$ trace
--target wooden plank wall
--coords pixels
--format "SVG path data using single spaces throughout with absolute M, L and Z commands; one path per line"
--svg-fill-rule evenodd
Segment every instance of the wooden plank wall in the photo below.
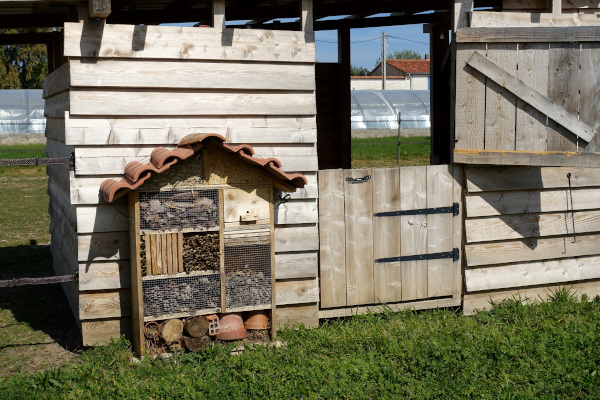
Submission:
M 600 75 L 600 70 L 597 61 L 600 57 L 600 46 L 594 42 L 581 42 L 555 43 L 550 39 L 531 39 L 527 43 L 504 41 L 500 35 L 497 40 L 481 43 L 457 43 L 456 106 L 456 149 L 479 150 L 558 151 L 582 151 L 587 143 L 553 121 L 467 64 L 474 52 L 478 51 L 496 64 L 560 106 L 596 131 L 600 128 L 597 99 L 600 95 L 600 86 L 594 84 Z M 499 36 L 504 29 L 497 29 Z
M 390 168 L 382 169 L 328 170 L 319 171 L 320 260 L 321 317 L 349 316 L 353 311 L 364 312 L 383 302 L 395 309 L 402 309 L 407 302 L 416 306 L 424 301 L 424 308 L 459 305 L 461 292 L 460 281 L 460 262 L 444 259 L 377 263 L 375 259 L 453 251 L 454 247 L 461 248 L 461 235 L 455 235 L 456 225 L 460 226 L 460 217 L 449 214 L 411 215 L 374 217 L 373 213 L 452 206 L 454 202 L 460 203 L 460 186 L 453 176 L 458 168 L 441 164 L 438 166 Z M 347 179 L 362 179 L 369 177 L 364 183 L 350 183 Z
M 600 245 L 600 168 L 548 167 L 466 167 L 465 230 L 466 244 L 465 255 L 466 259 L 464 309 L 465 313 L 472 313 L 474 309 L 486 307 L 490 298 L 496 301 L 516 295 L 528 293 L 535 298 L 544 291 L 543 287 L 565 284 L 576 289 L 585 287 L 585 293 L 600 293 Z M 568 173 L 571 174 L 571 191 L 569 187 Z
M 277 305 L 279 322 L 301 322 L 314 326 L 317 322 L 318 282 L 317 176 L 314 32 L 305 32 L 153 26 L 143 26 L 67 23 L 64 29 L 65 56 L 70 60 L 46 79 L 44 91 L 49 127 L 47 135 L 50 143 L 56 142 L 74 149 L 77 170 L 66 179 L 62 200 L 73 213 L 72 226 L 76 233 L 68 244 L 77 250 L 81 294 L 78 314 L 84 325 L 84 344 L 91 344 L 126 331 L 130 313 L 128 224 L 126 204 L 120 200 L 109 206 L 99 196 L 99 185 L 105 178 L 121 176 L 127 163 L 134 160 L 145 161 L 156 146 L 173 146 L 186 134 L 215 132 L 227 137 L 230 143 L 251 143 L 259 157 L 276 157 L 282 162 L 284 171 L 305 173 L 309 185 L 292 194 L 291 200 L 275 207 L 275 244 Z M 296 320 L 294 310 L 302 311 Z

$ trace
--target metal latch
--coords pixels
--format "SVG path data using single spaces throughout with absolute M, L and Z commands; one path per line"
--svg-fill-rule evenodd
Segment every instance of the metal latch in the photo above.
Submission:
M 401 216 L 406 215 L 425 215 L 432 214 L 451 213 L 455 216 L 459 216 L 460 210 L 459 203 L 454 202 L 452 206 L 446 207 L 442 207 L 419 209 L 409 210 L 395 211 L 374 213 L 373 215 L 376 217 Z
M 371 179 L 371 175 L 367 175 L 362 178 L 356 178 L 348 177 L 347 176 L 346 181 L 351 184 L 364 183 Z
M 439 259 L 452 258 L 454 262 L 458 261 L 460 257 L 460 253 L 458 248 L 454 248 L 452 251 L 426 254 L 404 256 L 385 258 L 376 259 L 375 262 L 378 263 L 385 263 L 394 262 L 411 261 L 430 260 Z

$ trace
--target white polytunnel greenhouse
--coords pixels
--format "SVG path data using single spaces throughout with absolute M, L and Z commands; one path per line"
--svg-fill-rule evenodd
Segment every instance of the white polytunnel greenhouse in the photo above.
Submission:
M 44 115 L 44 102 L 41 89 L 23 89 L 19 90 L 0 90 L 0 135 L 5 134 L 28 133 L 44 133 L 46 121 Z
M 401 120 L 400 129 L 427 129 L 431 128 L 430 117 L 430 91 L 426 90 L 352 90 L 351 95 L 351 129 L 355 130 L 364 129 L 398 129 L 398 121 Z

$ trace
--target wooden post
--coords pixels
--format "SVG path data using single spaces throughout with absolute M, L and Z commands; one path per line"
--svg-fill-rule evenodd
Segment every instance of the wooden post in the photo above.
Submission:
M 346 169 L 351 169 L 351 101 L 350 70 L 350 28 L 338 28 L 338 60 L 339 68 L 340 90 L 339 118 L 341 161 L 340 167 Z
M 99 18 L 106 19 L 110 15 L 111 11 L 111 0 L 88 0 L 88 16 L 90 19 L 95 18 Z
M 428 26 L 430 37 L 430 95 L 431 149 L 430 164 L 433 165 L 445 164 L 450 162 L 453 145 L 450 135 L 450 130 L 451 122 L 450 115 L 455 111 L 451 109 L 451 97 L 449 79 L 455 79 L 450 77 L 450 46 L 448 38 L 449 28 L 447 24 L 433 24 Z
M 142 288 L 141 263 L 140 246 L 140 224 L 139 201 L 139 193 L 133 190 L 129 195 L 129 217 L 135 222 L 130 222 L 129 230 L 130 250 L 131 296 L 132 314 L 131 313 L 133 338 L 133 349 L 142 357 L 145 353 L 145 344 L 143 328 L 144 330 Z M 148 245 L 145 250 L 148 251 Z
M 551 0 L 552 4 L 551 5 L 551 10 L 553 14 L 561 14 L 562 12 L 562 0 Z
M 301 0 L 301 16 L 300 20 L 301 24 L 300 29 L 302 31 L 307 32 L 313 31 L 313 0 Z
M 213 0 L 212 7 L 212 18 L 213 22 L 212 25 L 216 30 L 222 31 L 225 27 L 225 0 Z
M 88 2 L 84 1 L 80 1 L 78 4 L 77 12 L 77 16 L 78 22 L 87 22 L 89 18 L 89 11 Z

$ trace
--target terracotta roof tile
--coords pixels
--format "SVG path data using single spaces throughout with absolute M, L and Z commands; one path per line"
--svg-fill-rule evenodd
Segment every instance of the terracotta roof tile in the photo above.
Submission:
M 124 177 L 120 179 L 108 179 L 102 182 L 99 190 L 106 201 L 111 202 L 125 192 L 139 188 L 154 173 L 162 173 L 181 160 L 185 160 L 195 154 L 204 147 L 207 142 L 215 144 L 227 151 L 234 154 L 247 162 L 260 168 L 275 178 L 289 183 L 296 188 L 302 188 L 307 182 L 306 177 L 300 173 L 289 174 L 281 170 L 281 162 L 275 158 L 256 158 L 254 149 L 248 144 L 232 145 L 225 143 L 226 139 L 222 136 L 217 134 L 192 134 L 181 139 L 177 146 L 172 149 L 158 147 L 151 153 L 150 161 L 143 163 L 134 160 L 126 165 Z
M 415 74 L 430 74 L 430 60 L 404 60 L 388 59 L 387 64 L 392 66 L 406 73 Z

